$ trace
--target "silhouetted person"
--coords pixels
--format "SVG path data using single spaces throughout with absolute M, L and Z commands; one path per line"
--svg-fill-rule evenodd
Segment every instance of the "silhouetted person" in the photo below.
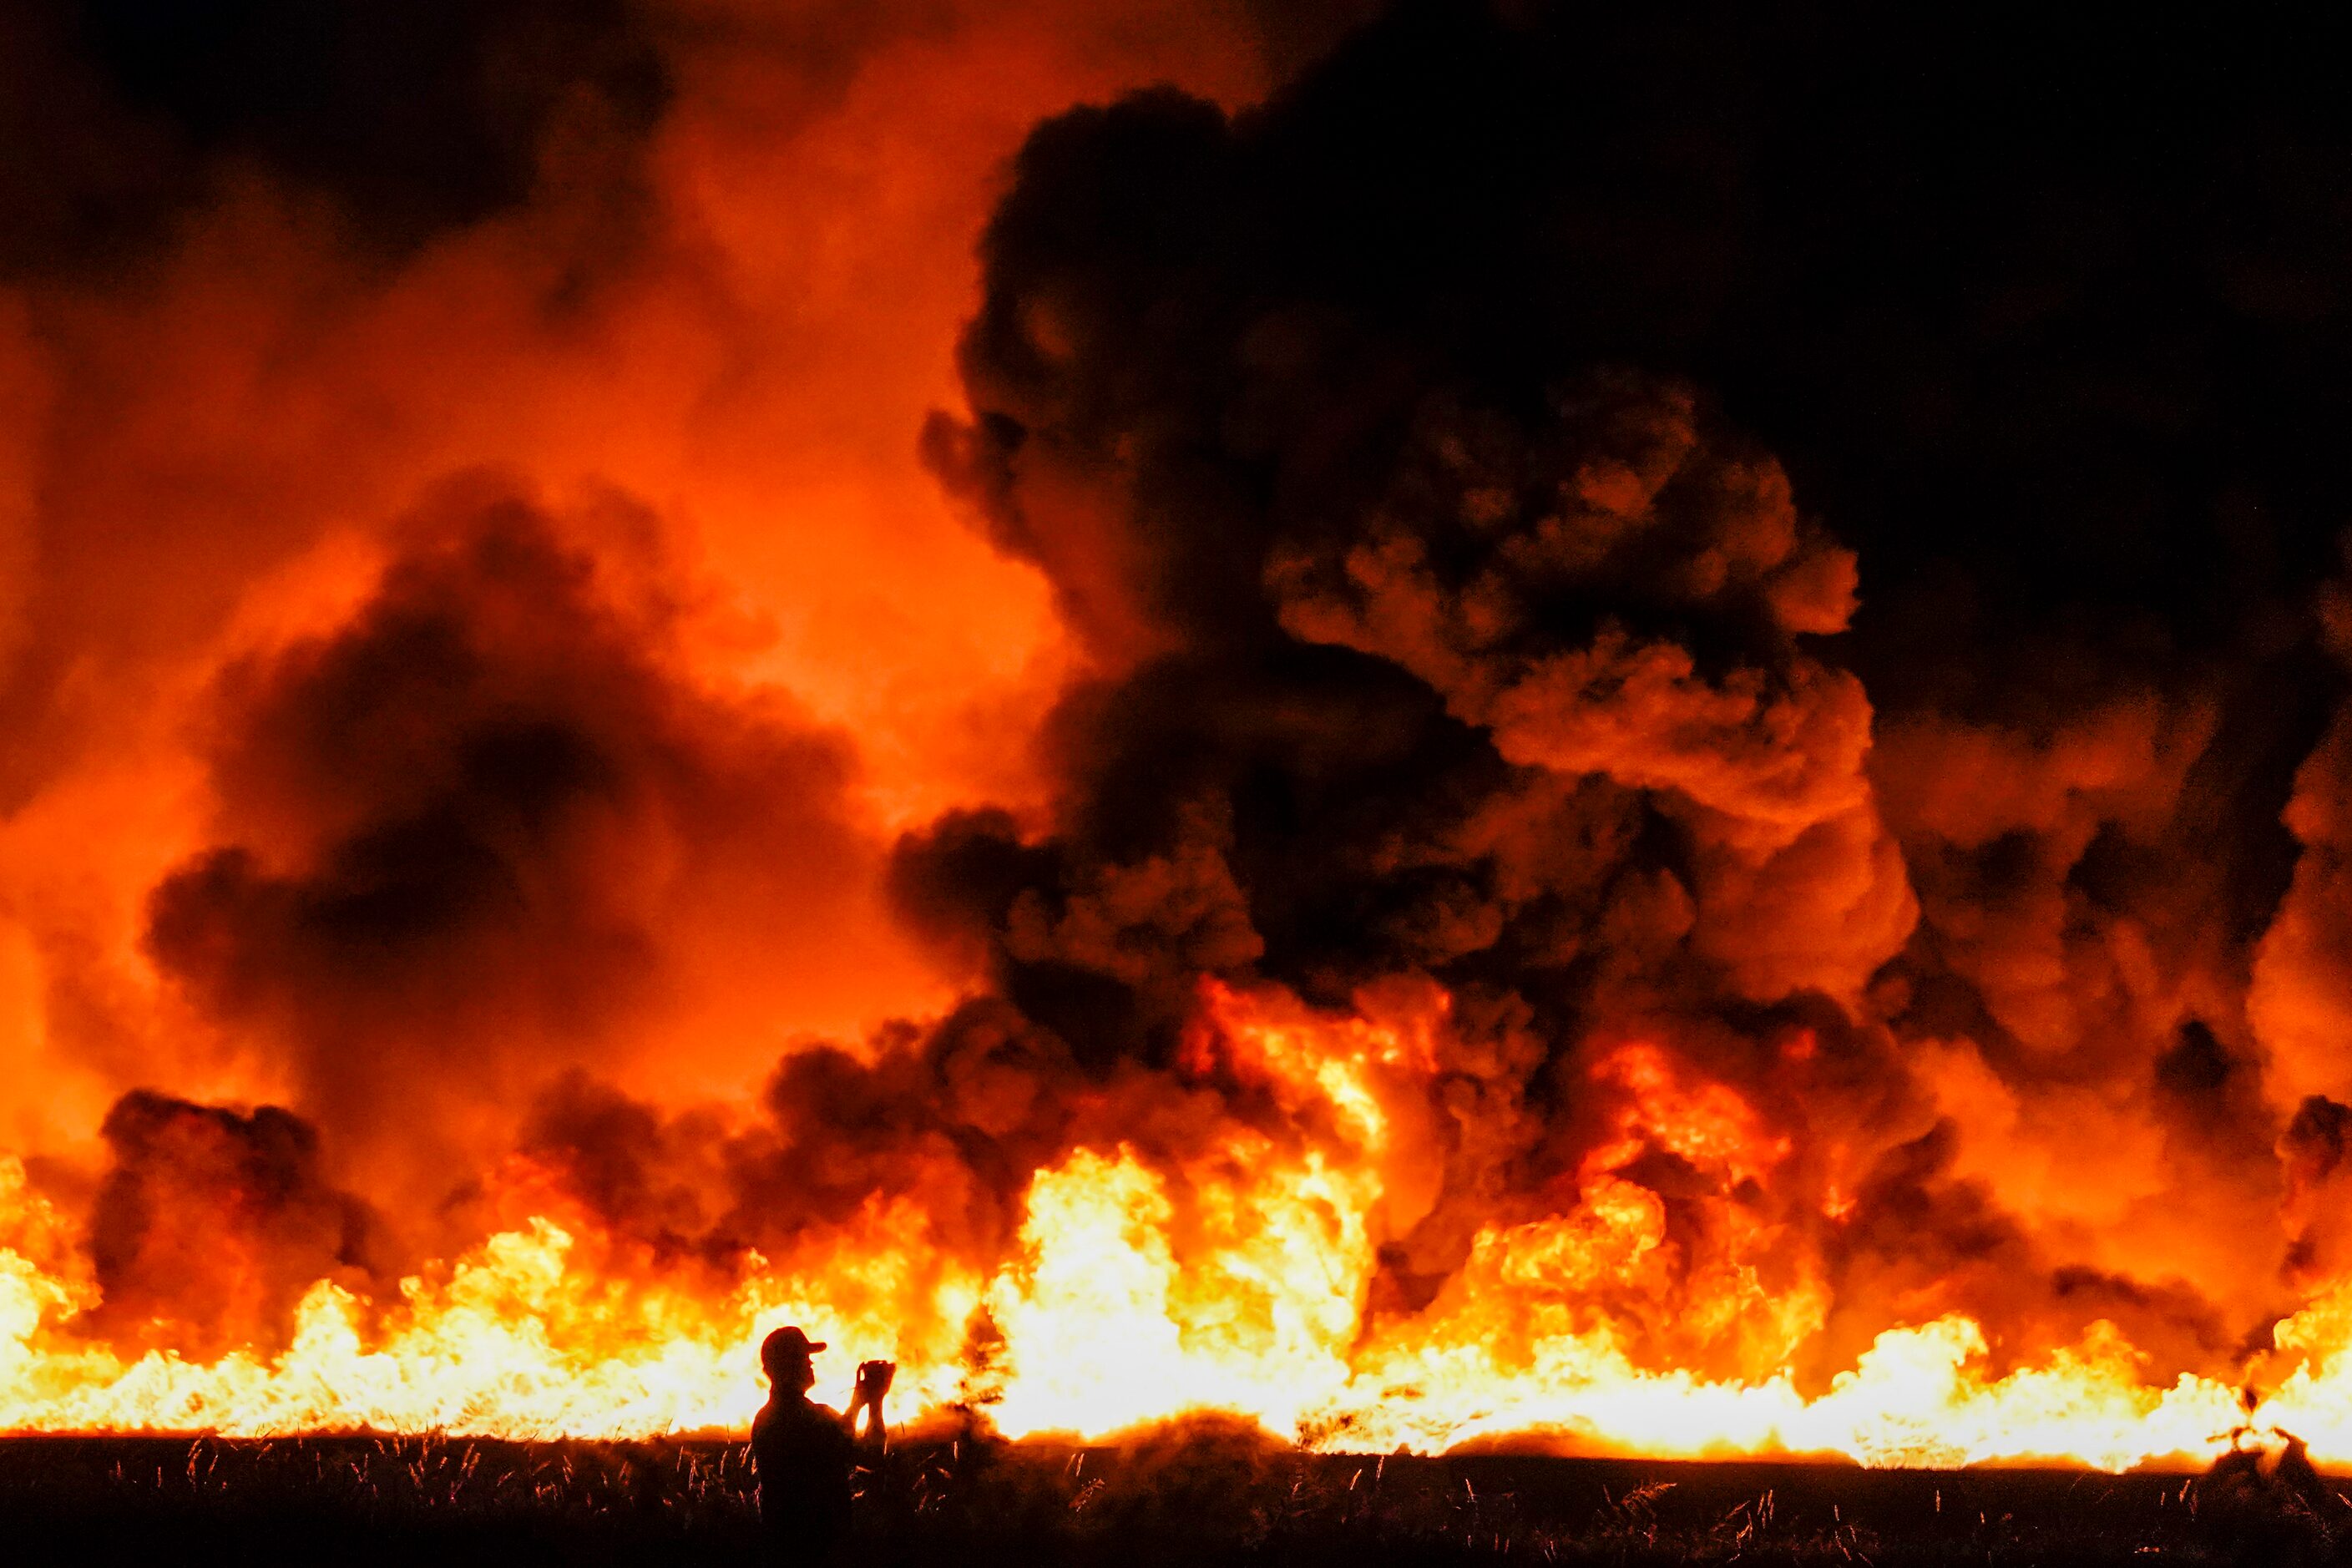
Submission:
M 799 1327 L 785 1327 L 770 1333 L 761 1345 L 761 1363 L 772 1386 L 771 1398 L 755 1418 L 751 1437 L 762 1527 L 772 1556 L 779 1561 L 816 1565 L 835 1562 L 849 1527 L 853 1469 L 859 1444 L 856 1425 L 861 1410 L 869 1415 L 864 1446 L 877 1455 L 886 1442 L 881 1404 L 895 1373 L 895 1363 L 872 1360 L 860 1365 L 851 1407 L 844 1415 L 806 1397 L 814 1379 L 812 1356 L 826 1345 L 811 1342 Z

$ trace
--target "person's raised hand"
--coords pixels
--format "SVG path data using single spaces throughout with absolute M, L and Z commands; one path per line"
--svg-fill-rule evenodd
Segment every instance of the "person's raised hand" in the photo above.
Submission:
M 890 1388 L 896 1373 L 896 1363 L 887 1361 L 874 1360 L 862 1363 L 857 1371 L 856 1388 L 860 1395 L 869 1401 L 878 1403 Z

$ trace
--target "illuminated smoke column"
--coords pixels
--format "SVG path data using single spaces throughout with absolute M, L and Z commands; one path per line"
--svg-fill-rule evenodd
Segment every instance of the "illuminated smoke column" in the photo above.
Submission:
M 2352 138 L 2305 39 L 2179 36 L 2131 70 L 2101 70 L 2088 33 L 2019 57 L 1993 25 L 1884 22 L 1833 56 L 1801 20 L 1609 18 L 1531 6 L 1094 11 L 1037 6 L 354 13 L 319 66 L 387 47 L 414 90 L 383 103 L 322 95 L 226 20 L 156 54 L 112 12 L 9 23 L 61 84 L 36 105 L 0 304 L 0 640 L 11 732 L 1 823 L 0 1426 L 634 1433 L 745 1422 L 758 1334 L 792 1318 L 857 1356 L 894 1354 L 910 1415 L 1095 1437 L 1205 1407 L 1331 1448 L 1517 1440 L 1664 1454 L 1818 1449 L 1922 1463 L 2039 1454 L 2104 1465 L 2211 1453 L 2248 1379 L 2321 1454 L 2352 1461 L 2343 1175 L 2352 1124 L 2342 479 L 2326 436 L 2352 416 L 2352 285 L 2311 194 L 2352 163 Z

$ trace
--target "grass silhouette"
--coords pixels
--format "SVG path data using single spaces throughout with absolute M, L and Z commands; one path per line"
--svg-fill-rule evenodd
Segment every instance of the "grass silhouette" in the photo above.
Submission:
M 1158 1429 L 1117 1450 L 1013 1446 L 950 1435 L 902 1443 L 863 1483 L 857 1558 L 874 1564 L 1135 1568 L 1182 1563 L 1388 1565 L 1505 1563 L 1637 1565 L 1764 1564 L 2315 1564 L 2350 1560 L 2352 1509 L 2332 1484 L 2266 1492 L 2260 1477 L 2111 1476 L 2044 1470 L 1882 1471 L 1797 1463 L 1685 1464 L 1504 1455 L 1433 1458 L 1313 1456 L 1276 1447 L 1232 1424 L 1205 1419 Z M 754 1563 L 762 1559 L 749 1456 L 743 1442 L 719 1438 L 614 1443 L 337 1436 L 276 1439 L 26 1437 L 0 1440 L 0 1556 L 12 1563 L 72 1561 L 396 1563 L 430 1568 L 475 1563 Z

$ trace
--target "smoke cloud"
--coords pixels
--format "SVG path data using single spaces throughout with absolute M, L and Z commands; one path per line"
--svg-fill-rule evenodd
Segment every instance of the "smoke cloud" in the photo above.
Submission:
M 132 1345 L 159 1342 L 193 1355 L 215 1355 L 247 1346 L 273 1349 L 285 1343 L 297 1299 L 319 1279 L 350 1286 L 369 1284 L 372 1216 L 364 1205 L 326 1182 L 315 1130 L 286 1110 L 268 1105 L 245 1115 L 140 1090 L 117 1102 L 101 1129 L 113 1160 L 91 1213 L 89 1250 L 103 1303 L 95 1326 Z
M 211 771 L 227 809 L 216 841 L 170 873 L 153 891 L 147 942 L 159 967 L 228 1027 L 271 1041 L 302 1102 L 357 1136 L 441 1125 L 457 1107 L 511 1100 L 551 1059 L 610 1065 L 730 975 L 739 1026 L 835 1005 L 809 988 L 857 983 L 889 938 L 867 908 L 876 848 L 851 820 L 851 747 L 775 700 L 727 700 L 677 672 L 677 607 L 630 553 L 650 536 L 650 520 L 622 505 L 601 521 L 620 539 L 599 556 L 569 545 L 547 513 L 488 479 L 457 483 L 404 524 L 412 543 L 342 628 L 225 669 Z
M 793 6 L 774 16 L 697 5 L 358 9 L 274 52 L 276 12 L 203 12 L 168 40 L 118 6 L 5 23 L 57 71 L 13 184 L 0 321 L 1 689 L 0 986 L 35 1023 L 0 1047 L 43 1089 L 0 1108 L 89 1210 L 106 1308 L 201 1348 L 283 1333 L 283 1278 L 382 1268 L 535 1181 L 659 1271 L 708 1282 L 891 1237 L 925 1281 L 906 1332 L 986 1374 L 994 1334 L 1053 1286 L 1024 1218 L 1053 1174 L 1133 1182 L 1199 1257 L 1250 1168 L 1284 1171 L 1303 1210 L 1342 1165 L 1379 1177 L 1331 1287 L 1354 1353 L 1480 1342 L 1501 1302 L 1528 1334 L 1602 1328 L 1637 1365 L 1825 1385 L 1888 1327 L 1969 1313 L 2005 1367 L 2115 1324 L 2155 1374 L 2235 1375 L 2275 1320 L 2343 1270 L 2347 751 L 2340 465 L 2326 435 L 2352 418 L 2352 296 L 2335 205 L 2352 144 L 2324 44 L 2283 26 L 2157 27 L 2127 61 L 2090 24 L 1818 8 L 1290 7 Z M 239 1215 L 236 1282 L 178 1264 L 173 1230 L 214 1208 Z M 1311 1036 L 1379 1087 L 1369 1112 L 1283 1052 Z

